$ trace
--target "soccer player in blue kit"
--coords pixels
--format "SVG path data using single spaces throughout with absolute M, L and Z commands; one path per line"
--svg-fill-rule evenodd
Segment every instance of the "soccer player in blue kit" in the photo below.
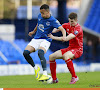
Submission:
M 52 17 L 50 13 L 49 6 L 47 4 L 43 4 L 40 8 L 40 14 L 38 16 L 38 22 L 34 30 L 30 32 L 29 31 L 29 36 L 32 36 L 36 31 L 36 35 L 34 37 L 27 46 L 24 51 L 23 54 L 27 62 L 34 68 L 35 74 L 36 79 L 40 81 L 49 79 L 47 74 L 46 65 L 46 60 L 44 56 L 44 55 L 49 48 L 51 43 L 52 39 L 48 37 L 48 34 L 52 33 L 54 32 L 52 32 L 54 28 L 58 28 L 62 33 L 63 34 L 63 38 L 62 40 L 63 42 L 66 36 L 66 32 L 65 30 L 61 25 L 57 19 L 56 20 L 53 16 Z M 40 78 L 39 75 L 40 68 L 35 66 L 34 62 L 30 55 L 30 53 L 35 52 L 37 49 L 38 51 L 38 55 L 40 59 L 43 71 L 43 74 Z

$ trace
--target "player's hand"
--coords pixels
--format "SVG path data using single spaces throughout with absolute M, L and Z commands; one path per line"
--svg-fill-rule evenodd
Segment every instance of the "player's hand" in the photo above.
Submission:
M 54 36 L 50 33 L 49 35 L 48 33 L 48 37 L 52 38 L 52 40 Z
M 31 38 L 34 33 L 33 32 L 29 32 L 28 36 L 29 35 Z

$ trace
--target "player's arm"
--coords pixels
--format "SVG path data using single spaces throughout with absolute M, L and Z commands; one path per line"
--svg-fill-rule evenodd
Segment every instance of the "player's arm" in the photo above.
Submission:
M 62 33 L 63 34 L 62 41 L 65 41 L 66 36 L 66 32 L 64 28 L 61 26 L 58 27 L 58 28 Z
M 59 26 L 57 30 L 56 28 L 54 29 L 53 29 L 52 33 L 55 33 L 61 31 L 63 35 L 62 40 L 63 41 L 65 41 L 66 33 L 65 29 L 61 26 Z
M 29 34 L 30 38 L 37 30 L 37 28 L 38 24 L 37 24 L 33 31 L 29 32 L 28 36 Z
M 54 36 L 51 34 L 50 34 L 47 36 L 53 39 L 53 40 L 62 41 L 63 41 L 63 37 L 58 37 Z M 71 33 L 71 35 L 70 33 L 67 37 L 66 36 L 64 41 L 68 41 L 76 37 L 75 35 Z
M 58 28 L 62 33 L 64 38 L 65 36 L 66 38 L 66 33 L 65 29 L 61 26 L 59 26 Z
M 66 37 L 65 41 L 68 41 L 76 37 L 74 34 L 71 33 Z
M 33 35 L 37 30 L 38 23 L 32 32 L 33 32 Z
M 64 41 L 66 36 L 66 32 L 64 28 L 63 28 L 58 20 L 54 20 L 52 23 L 53 27 L 57 28 L 62 32 L 63 36 L 63 41 Z M 55 32 L 56 32 L 56 31 L 55 30 Z
M 54 28 L 52 32 L 52 33 L 56 33 L 60 31 L 61 31 L 61 30 Z
M 65 41 L 68 41 L 76 37 L 77 37 L 77 34 L 78 36 L 80 32 L 80 28 L 75 28 L 75 31 L 71 33 L 66 37 Z
M 64 37 L 58 37 L 54 36 L 50 33 L 49 35 L 48 33 L 48 37 L 52 38 L 53 40 L 62 41 L 63 41 L 62 38 Z

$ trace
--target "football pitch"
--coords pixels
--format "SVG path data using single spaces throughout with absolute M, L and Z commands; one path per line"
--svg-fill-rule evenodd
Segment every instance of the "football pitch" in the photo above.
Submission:
M 71 85 L 69 84 L 71 77 L 70 73 L 58 73 L 57 75 L 59 82 L 60 83 L 54 84 L 48 84 L 40 82 L 39 82 L 36 80 L 34 75 L 24 75 L 18 76 L 20 75 L 14 76 L 0 76 L 0 88 L 100 88 L 100 72 L 79 72 L 81 73 L 76 73 L 79 78 L 79 81 L 75 84 Z

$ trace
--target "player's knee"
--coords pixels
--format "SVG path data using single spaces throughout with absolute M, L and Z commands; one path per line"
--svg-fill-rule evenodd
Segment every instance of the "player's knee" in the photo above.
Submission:
M 49 59 L 51 62 L 52 59 L 52 55 L 49 55 Z
M 25 56 L 30 54 L 30 51 L 26 50 L 24 50 L 23 55 Z
M 44 51 L 41 49 L 40 50 L 39 48 L 38 53 L 39 58 L 42 54 L 42 57 L 44 55 Z
M 68 55 L 63 55 L 63 59 L 66 60 L 70 59 L 69 58 Z
M 55 57 L 52 53 L 49 57 L 49 59 L 50 61 L 55 60 Z

